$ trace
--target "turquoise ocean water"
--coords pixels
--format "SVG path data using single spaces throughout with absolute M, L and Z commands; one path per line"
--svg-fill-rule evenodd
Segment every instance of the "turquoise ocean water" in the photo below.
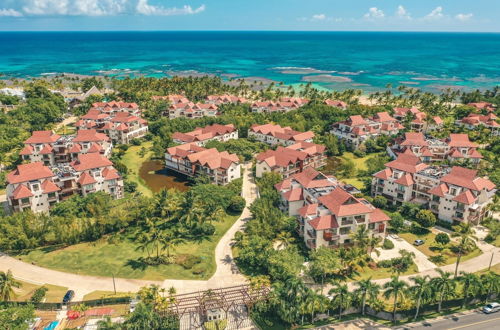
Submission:
M 225 77 L 260 77 L 291 84 L 312 82 L 326 88 L 340 89 L 357 88 L 371 91 L 384 88 L 388 82 L 394 85 L 405 84 L 433 92 L 448 87 L 465 89 L 478 88 L 489 88 L 500 84 L 500 34 L 452 33 L 321 32 L 77 32 L 10 32 L 0 34 L 0 71 L 7 77 L 37 76 L 58 73 L 134 75 L 159 76 L 191 73 L 204 73 L 221 75 Z

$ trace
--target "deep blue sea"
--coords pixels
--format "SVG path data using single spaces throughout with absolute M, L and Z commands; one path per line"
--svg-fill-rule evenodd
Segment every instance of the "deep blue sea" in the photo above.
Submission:
M 161 76 L 191 73 L 220 75 L 226 79 L 230 77 L 260 77 L 290 84 L 312 82 L 318 86 L 331 89 L 357 88 L 369 91 L 385 88 L 388 83 L 394 85 L 405 84 L 431 91 L 448 87 L 465 89 L 476 88 L 489 88 L 500 84 L 500 34 L 452 33 L 321 32 L 76 32 L 10 32 L 0 34 L 0 71 L 8 77 L 21 77 L 47 75 L 58 73 L 133 75 Z

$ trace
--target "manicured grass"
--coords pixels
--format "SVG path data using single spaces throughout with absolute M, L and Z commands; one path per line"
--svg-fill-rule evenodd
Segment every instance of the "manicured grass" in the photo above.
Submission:
M 364 187 L 364 183 L 360 180 L 357 178 L 349 178 L 345 179 L 340 179 L 344 182 L 348 184 L 350 184 L 355 187 L 359 189 L 363 189 Z
M 92 300 L 96 300 L 106 298 L 114 298 L 127 297 L 131 297 L 135 294 L 132 293 L 118 292 L 115 295 L 114 291 L 101 291 L 97 290 L 90 293 L 84 296 L 83 299 L 85 301 Z
M 416 247 L 419 251 L 430 257 L 438 255 L 442 255 L 446 258 L 442 265 L 447 265 L 455 263 L 457 259 L 457 257 L 453 252 L 446 248 L 441 251 L 431 248 L 436 245 L 435 240 L 435 234 L 431 232 L 424 235 L 416 235 L 412 233 L 402 233 L 398 235 L 404 239 L 411 244 L 417 239 L 422 239 L 426 242 L 424 244 Z M 462 262 L 478 256 L 483 253 L 477 248 L 472 251 L 466 255 L 462 256 L 461 261 Z
M 495 265 L 492 265 L 490 271 L 494 272 L 495 273 L 500 274 L 500 263 L 499 263 Z M 488 270 L 487 268 L 476 272 L 475 273 L 475 274 L 480 275 L 488 272 Z
M 146 257 L 148 253 L 139 251 L 135 243 L 127 239 L 115 244 L 110 244 L 104 239 L 97 242 L 77 244 L 66 248 L 50 252 L 44 252 L 40 250 L 33 251 L 25 255 L 19 256 L 26 262 L 32 262 L 40 266 L 68 272 L 80 274 L 111 277 L 114 273 L 115 277 L 155 280 L 172 279 L 189 279 L 206 280 L 215 272 L 216 266 L 214 251 L 219 240 L 239 217 L 235 215 L 227 215 L 222 222 L 213 223 L 217 232 L 209 239 L 197 242 L 190 241 L 177 246 L 173 254 L 187 254 L 201 257 L 201 262 L 190 269 L 184 269 L 181 265 L 174 264 L 146 267 L 136 261 L 140 257 Z M 193 274 L 193 269 L 200 270 L 201 274 Z
M 42 285 L 32 283 L 23 281 L 18 281 L 21 282 L 21 286 L 19 289 L 15 288 L 14 290 L 16 295 L 13 300 L 16 301 L 28 301 L 34 293 L 36 289 L 42 286 Z M 57 303 L 61 302 L 64 296 L 68 289 L 69 288 L 47 284 L 43 284 L 48 290 L 45 296 L 45 302 L 53 303 Z
M 340 157 L 346 160 L 352 160 L 354 163 L 358 171 L 360 170 L 364 171 L 367 170 L 366 161 L 375 155 L 376 154 L 370 154 L 364 157 L 360 158 L 356 157 L 353 153 L 349 152 L 344 152 L 342 156 Z
M 127 150 L 122 158 L 123 164 L 127 166 L 128 172 L 127 176 L 128 180 L 135 182 L 138 184 L 137 190 L 146 196 L 151 196 L 152 192 L 145 182 L 140 178 L 139 173 L 141 166 L 145 161 L 149 160 L 152 154 L 150 150 L 152 143 L 148 141 L 143 143 L 139 146 L 130 146 Z M 147 151 L 142 158 L 139 153 L 139 152 L 143 146 Z
M 76 127 L 72 126 L 73 124 L 67 126 L 63 126 L 55 130 L 56 135 L 57 134 L 64 135 L 69 135 L 76 134 Z
M 355 281 L 357 281 L 365 279 L 372 278 L 372 280 L 388 278 L 392 276 L 398 275 L 397 273 L 391 272 L 391 268 L 384 268 L 380 267 L 376 269 L 373 269 L 369 267 L 364 267 L 359 273 L 359 274 L 352 279 Z M 413 274 L 418 273 L 418 267 L 414 264 L 405 272 L 400 274 L 400 276 L 409 275 Z

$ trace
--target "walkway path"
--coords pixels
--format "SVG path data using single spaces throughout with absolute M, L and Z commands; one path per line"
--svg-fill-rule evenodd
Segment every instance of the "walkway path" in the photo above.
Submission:
M 152 281 L 117 278 L 115 280 L 117 292 L 135 292 L 145 285 L 156 284 L 166 288 L 175 287 L 178 293 L 184 293 L 242 284 L 246 282 L 245 277 L 238 273 L 234 263 L 230 244 L 236 232 L 242 229 L 245 223 L 250 217 L 250 212 L 248 208 L 257 196 L 257 190 L 251 174 L 251 163 L 244 164 L 242 196 L 246 199 L 246 206 L 239 218 L 220 240 L 215 250 L 215 255 L 217 268 L 215 274 L 207 281 L 189 280 L 176 280 Z M 84 295 L 96 290 L 113 291 L 113 283 L 112 278 L 72 274 L 40 267 L 16 259 L 0 253 L 0 271 L 11 270 L 17 279 L 38 284 L 49 284 L 66 287 L 75 291 L 75 301 L 81 300 Z

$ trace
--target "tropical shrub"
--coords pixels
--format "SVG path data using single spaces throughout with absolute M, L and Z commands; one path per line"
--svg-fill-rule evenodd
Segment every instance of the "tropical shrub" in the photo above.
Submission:
M 394 248 L 394 243 L 388 239 L 384 239 L 382 247 L 384 249 L 389 250 Z

